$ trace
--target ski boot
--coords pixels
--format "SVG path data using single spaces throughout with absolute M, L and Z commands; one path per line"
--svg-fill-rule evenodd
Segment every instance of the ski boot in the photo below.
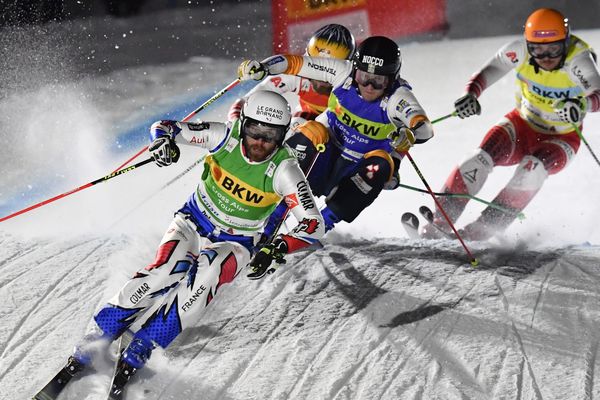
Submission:
M 132 341 L 120 356 L 113 378 L 109 395 L 109 400 L 122 400 L 123 392 L 127 384 L 134 375 L 138 369 L 142 368 L 150 357 L 154 346 L 151 341 L 145 338 L 135 337 Z
M 325 224 L 326 230 L 326 232 L 332 230 L 334 227 L 336 223 L 340 222 L 340 220 L 338 216 L 334 214 L 334 212 L 328 207 L 324 207 L 321 211 Z

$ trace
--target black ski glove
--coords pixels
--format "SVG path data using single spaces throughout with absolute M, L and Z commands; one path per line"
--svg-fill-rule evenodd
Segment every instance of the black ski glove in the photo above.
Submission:
M 565 99 L 561 99 L 554 102 L 553 107 L 558 116 L 559 119 L 563 122 L 574 124 L 576 124 L 580 121 L 583 114 L 584 105 L 580 99 L 574 98 L 569 98 Z
M 176 163 L 179 159 L 180 155 L 180 151 L 174 140 L 167 136 L 163 136 L 155 139 L 151 144 L 148 149 L 154 161 L 159 167 L 171 165 L 172 163 Z
M 471 93 L 468 93 L 456 100 L 454 104 L 455 108 L 455 112 L 458 117 L 462 119 L 474 115 L 481 115 L 481 107 L 476 96 Z
M 266 245 L 257 252 L 249 264 L 251 273 L 247 275 L 248 278 L 253 280 L 262 278 L 264 275 L 272 273 L 276 270 L 279 265 L 271 266 L 272 262 L 274 261 L 278 264 L 284 264 L 285 262 L 284 255 L 288 253 L 288 248 L 286 242 L 278 236 L 272 243 Z

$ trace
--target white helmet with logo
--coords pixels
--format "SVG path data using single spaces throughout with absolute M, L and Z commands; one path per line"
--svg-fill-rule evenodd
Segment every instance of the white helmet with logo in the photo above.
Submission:
M 290 126 L 291 114 L 290 106 L 285 98 L 280 94 L 270 91 L 259 90 L 250 95 L 246 100 L 244 104 L 240 115 L 241 129 L 240 133 L 242 138 L 248 136 L 254 139 L 261 139 L 281 145 Z

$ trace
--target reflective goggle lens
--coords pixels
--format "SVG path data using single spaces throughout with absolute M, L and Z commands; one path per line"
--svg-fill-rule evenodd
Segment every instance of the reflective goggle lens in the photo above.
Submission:
M 249 137 L 256 140 L 262 139 L 263 140 L 270 143 L 275 143 L 281 138 L 284 133 L 282 128 L 275 127 L 262 124 L 252 121 L 247 121 L 244 126 L 244 133 Z
M 388 81 L 388 77 L 383 75 L 379 75 L 373 74 L 357 69 L 355 75 L 355 79 L 357 83 L 363 86 L 367 86 L 370 84 L 374 89 L 378 90 L 382 89 L 387 85 Z
M 561 41 L 562 42 L 548 43 L 527 43 L 528 53 L 534 58 L 540 59 L 547 58 L 557 58 L 562 56 L 564 52 L 565 43 Z

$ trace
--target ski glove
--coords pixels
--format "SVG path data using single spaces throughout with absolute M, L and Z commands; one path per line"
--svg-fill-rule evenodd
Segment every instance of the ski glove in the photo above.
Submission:
M 243 81 L 248 80 L 254 80 L 259 81 L 263 79 L 268 73 L 268 67 L 255 60 L 244 60 L 238 68 L 238 78 Z
M 167 136 L 163 136 L 155 139 L 149 147 L 148 150 L 151 154 L 154 161 L 159 167 L 166 166 L 170 165 L 177 162 L 180 156 L 180 151 L 174 140 Z
M 581 119 L 583 112 L 584 105 L 580 100 L 573 98 L 567 99 L 561 99 L 554 102 L 553 106 L 554 110 L 557 114 L 560 121 L 573 124 L 577 124 Z
M 459 118 L 463 119 L 470 116 L 475 115 L 480 115 L 481 111 L 481 107 L 476 97 L 472 93 L 468 93 L 456 100 L 454 104 L 456 114 Z
M 272 262 L 274 261 L 278 264 L 284 264 L 285 262 L 284 255 L 288 253 L 288 248 L 286 242 L 278 236 L 272 243 L 266 245 L 257 252 L 249 264 L 251 273 L 247 275 L 248 278 L 254 280 L 262 278 L 264 275 L 273 273 L 279 265 L 271 266 Z
M 391 145 L 395 148 L 395 150 L 401 153 L 406 152 L 414 145 L 415 141 L 415 136 L 411 129 L 404 127 L 399 128 L 388 136 L 391 141 Z

